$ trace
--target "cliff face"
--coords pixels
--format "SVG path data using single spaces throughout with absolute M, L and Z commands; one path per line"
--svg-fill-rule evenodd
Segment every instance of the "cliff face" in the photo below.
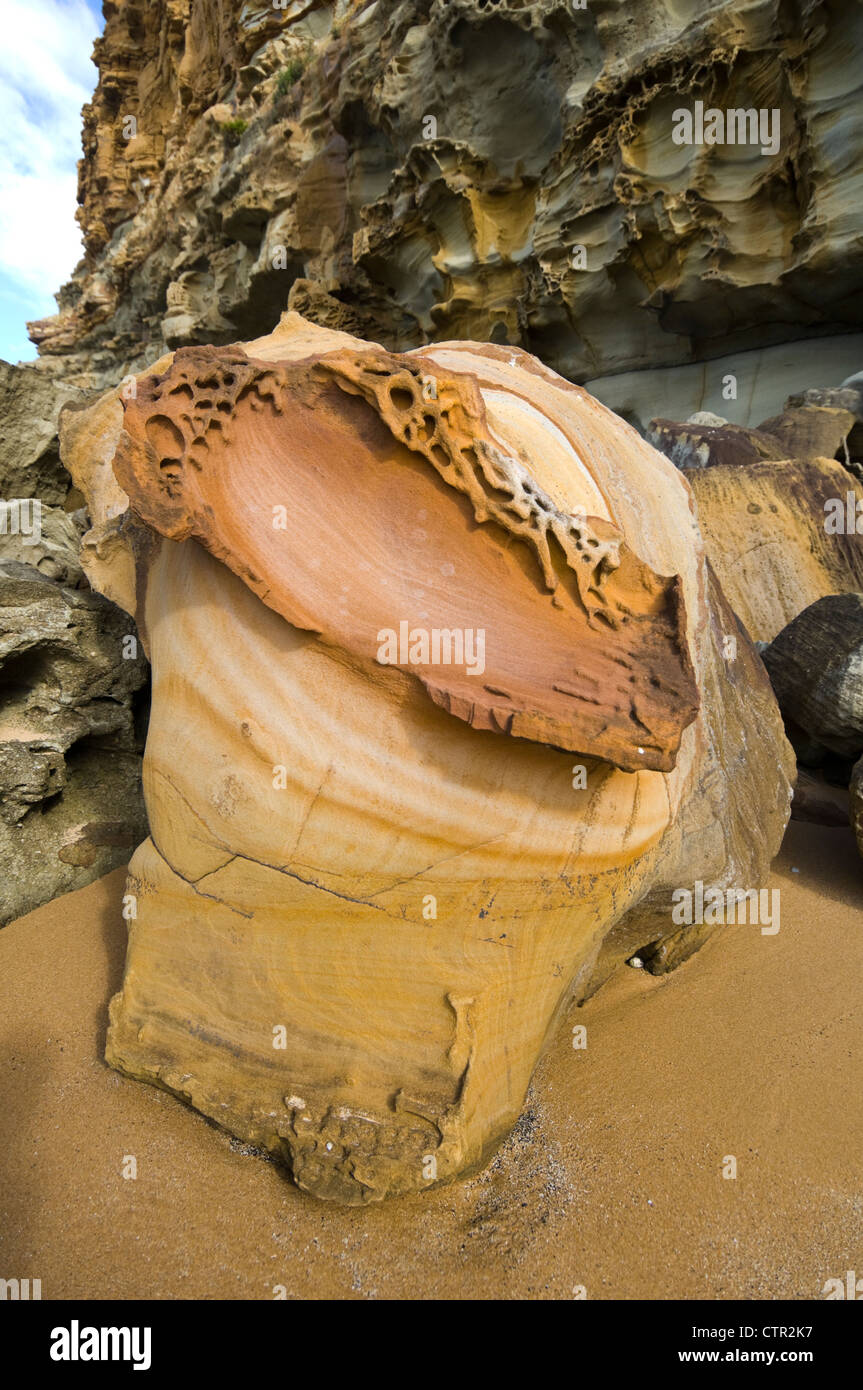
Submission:
M 100 83 L 85 116 L 79 197 L 87 257 L 60 296 L 60 314 L 31 326 L 47 367 L 82 385 L 108 385 L 175 346 L 233 341 L 270 331 L 284 307 L 401 350 L 435 340 L 469 338 L 521 345 L 638 420 L 721 403 L 720 382 L 729 367 L 758 378 L 757 414 L 780 408 L 787 391 L 812 382 L 811 353 L 799 341 L 819 336 L 825 379 L 837 380 L 857 365 L 863 290 L 860 117 L 863 8 L 826 0 L 653 4 L 595 0 L 584 8 L 565 0 L 360 0 L 337 4 L 219 0 L 105 0 L 106 30 L 96 49 Z M 674 111 L 716 108 L 764 111 L 779 139 L 756 144 L 676 144 Z M 657 373 L 676 367 L 677 397 L 669 401 Z
M 129 619 L 104 598 L 88 590 L 79 555 L 82 534 L 87 528 L 83 495 L 77 492 L 60 460 L 57 441 L 58 417 L 62 408 L 82 406 L 84 394 L 31 365 L 16 367 L 0 362 L 0 623 L 0 926 L 60 893 L 79 888 L 127 860 L 146 825 L 140 774 L 146 707 L 147 666 Z

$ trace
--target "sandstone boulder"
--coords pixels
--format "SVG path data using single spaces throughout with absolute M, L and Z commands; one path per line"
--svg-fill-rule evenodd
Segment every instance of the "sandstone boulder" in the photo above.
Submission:
M 854 411 L 840 407 L 810 404 L 791 406 L 789 402 L 782 413 L 761 423 L 758 431 L 778 441 L 781 458 L 807 459 L 815 457 L 838 458 L 842 461 L 849 461 L 848 439 L 857 421 Z
M 125 902 L 130 936 L 124 983 L 112 1006 L 107 1058 L 118 1069 L 171 1090 L 240 1137 L 279 1156 L 301 1186 L 321 1197 L 365 1203 L 451 1177 L 482 1163 L 518 1116 L 533 1067 L 564 1006 L 587 993 L 637 946 L 663 970 L 686 956 L 705 932 L 674 925 L 670 895 L 691 882 L 747 888 L 760 885 L 787 820 L 793 762 L 763 667 L 710 573 L 683 476 L 608 410 L 522 352 L 458 341 L 399 355 L 288 314 L 272 336 L 234 347 L 186 349 L 76 418 L 63 448 L 95 523 L 81 555 L 92 581 L 134 612 L 153 667 L 153 706 L 143 770 L 150 835 L 132 856 Z
M 729 602 L 753 639 L 769 642 L 804 609 L 825 595 L 863 590 L 863 521 L 858 535 L 857 516 L 863 517 L 863 486 L 838 462 L 825 458 L 806 460 L 767 461 L 684 470 L 693 494 L 709 558 Z M 833 525 L 838 513 L 842 525 Z

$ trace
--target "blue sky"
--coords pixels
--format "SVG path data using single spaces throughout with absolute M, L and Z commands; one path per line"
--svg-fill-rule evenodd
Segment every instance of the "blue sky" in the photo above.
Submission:
M 93 43 L 103 26 L 99 0 L 0 0 L 0 253 L 0 357 L 11 362 L 34 359 L 37 354 L 26 333 L 25 321 L 56 312 L 54 293 L 66 281 L 82 253 L 80 234 L 75 220 L 77 180 L 76 167 L 81 151 L 80 110 L 94 90 L 98 74 L 90 59 Z

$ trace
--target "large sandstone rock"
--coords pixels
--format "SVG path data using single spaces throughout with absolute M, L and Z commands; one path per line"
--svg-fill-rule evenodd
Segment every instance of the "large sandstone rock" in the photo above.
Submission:
M 286 4 L 117 0 L 108 7 L 104 36 L 95 45 L 100 85 L 85 112 L 80 194 L 87 258 L 61 296 L 61 313 L 32 327 L 43 354 L 81 382 L 108 386 L 175 346 L 236 340 L 269 331 L 288 302 L 319 322 L 404 349 L 435 340 L 474 338 L 523 346 L 639 424 L 708 407 L 747 425 L 778 412 L 789 392 L 812 384 L 815 359 L 821 381 L 840 381 L 860 365 L 859 305 L 863 268 L 854 190 L 861 179 L 860 111 L 862 10 L 813 0 L 801 21 L 775 0 L 720 0 L 710 5 L 571 4 L 556 0 L 364 0 Z M 673 113 L 696 103 L 778 112 L 781 133 L 776 147 L 673 143 Z M 739 382 L 737 401 L 723 406 L 723 378 L 731 371 Z
M 863 535 L 856 531 L 857 508 L 863 517 L 863 486 L 838 462 L 825 458 L 805 460 L 764 461 L 684 470 L 697 506 L 699 523 L 710 560 L 728 600 L 753 640 L 769 642 L 800 612 L 825 595 L 863 590 Z M 838 502 L 846 520 L 850 509 L 853 525 L 836 531 L 827 527 Z
M 839 458 L 847 463 L 850 459 L 848 442 L 857 422 L 856 411 L 841 407 L 807 404 L 793 406 L 788 402 L 783 413 L 762 422 L 758 430 L 778 441 L 782 458 L 811 458 L 816 457 Z
M 153 665 L 153 708 L 143 769 L 150 833 L 132 858 L 125 902 L 130 938 L 124 984 L 112 1005 L 107 1057 L 118 1069 L 171 1090 L 236 1134 L 285 1160 L 298 1183 L 319 1196 L 359 1203 L 422 1187 L 480 1164 L 517 1118 L 535 1062 L 560 1013 L 637 947 L 661 970 L 697 946 L 705 930 L 674 925 L 671 893 L 698 880 L 725 889 L 759 886 L 787 821 L 792 759 L 764 670 L 707 568 L 687 485 L 677 470 L 587 394 L 517 350 L 458 341 L 398 356 L 289 314 L 273 335 L 237 348 L 186 350 L 69 421 L 63 453 L 95 520 L 81 557 L 92 581 L 135 614 Z M 474 634 L 469 656 L 435 656 L 434 632 Z

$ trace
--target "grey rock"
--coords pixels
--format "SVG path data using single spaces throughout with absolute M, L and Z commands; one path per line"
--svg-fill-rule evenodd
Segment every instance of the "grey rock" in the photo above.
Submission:
M 698 412 L 685 423 L 666 419 L 655 419 L 650 422 L 646 435 L 647 441 L 664 454 L 681 470 L 696 469 L 721 465 L 744 465 L 764 459 L 780 460 L 785 457 L 777 440 L 761 431 L 725 422 L 710 412 Z
M 140 734 L 136 727 L 136 703 L 147 677 L 147 666 L 128 616 L 97 594 L 59 585 L 30 564 L 8 559 L 0 561 L 0 925 L 62 893 L 81 886 L 126 861 L 147 830 L 140 784 Z
M 854 389 L 859 392 L 863 392 L 863 371 L 860 371 L 847 377 L 841 384 L 841 389 Z
M 717 426 L 722 426 L 728 423 L 727 419 L 708 410 L 703 410 L 695 412 L 689 416 L 686 423 L 698 425 Z
M 87 393 L 56 379 L 38 367 L 27 365 L 16 366 L 0 360 L 0 495 L 6 498 L 37 497 L 52 505 L 62 505 L 72 488 L 71 480 L 60 462 L 58 443 L 58 418 L 64 406 L 85 401 Z
M 0 503 L 0 561 L 15 561 L 35 568 L 43 577 L 70 588 L 86 588 L 87 584 L 79 559 L 81 537 L 88 527 L 84 508 L 68 514 L 60 507 L 48 505 L 36 497 Z
M 786 411 L 805 406 L 825 407 L 849 411 L 863 419 L 863 379 L 859 387 L 847 386 L 832 388 L 810 388 L 790 395 L 785 404 Z M 854 378 L 848 378 L 853 382 Z
M 805 609 L 777 635 L 762 655 L 786 724 L 792 723 L 823 747 L 844 758 L 858 758 L 863 751 L 863 594 L 827 595 Z

